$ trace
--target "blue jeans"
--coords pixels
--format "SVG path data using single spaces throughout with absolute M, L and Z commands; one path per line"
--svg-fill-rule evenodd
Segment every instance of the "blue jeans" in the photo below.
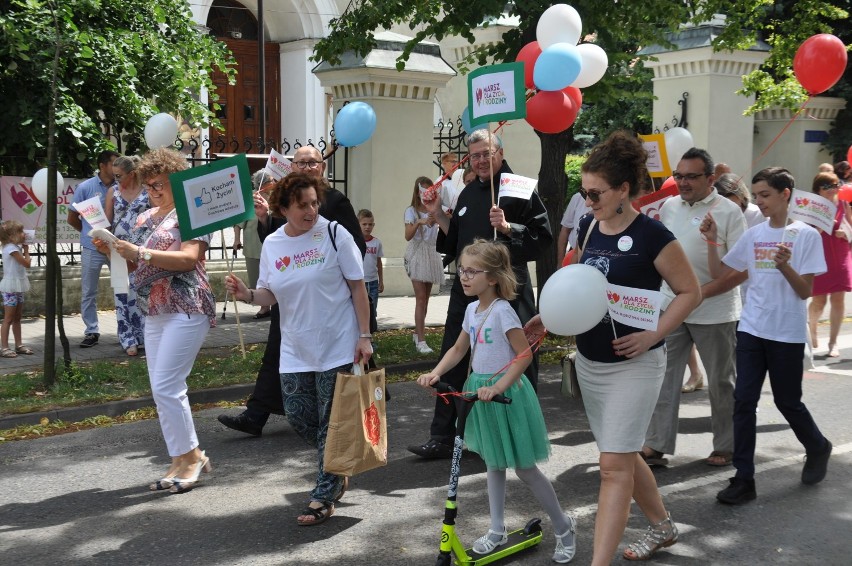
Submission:
M 366 288 L 370 304 L 370 315 L 371 325 L 370 329 L 372 333 L 378 329 L 373 327 L 373 322 L 377 320 L 377 304 L 379 296 L 379 280 L 373 281 L 365 281 Z M 376 346 L 375 342 L 371 342 L 375 351 Z
M 755 472 L 754 459 L 756 440 L 756 409 L 765 377 L 768 371 L 774 402 L 808 453 L 820 453 L 825 447 L 827 441 L 818 428 L 807 408 L 801 401 L 802 389 L 804 343 L 786 343 L 759 338 L 747 333 L 738 331 L 736 352 L 737 368 L 737 378 L 734 394 L 734 445 L 733 464 L 737 471 L 736 476 L 743 479 L 752 479 Z
M 337 373 L 351 370 L 351 363 L 322 372 L 281 373 L 280 376 L 285 413 L 289 422 L 298 435 L 309 444 L 317 448 L 318 462 L 318 470 L 315 486 L 310 495 L 312 501 L 331 504 L 338 493 L 343 481 L 343 477 L 325 472 L 323 468 L 324 452 Z
M 107 265 L 107 257 L 94 249 L 82 248 L 81 257 L 81 316 L 86 328 L 84 334 L 99 334 L 97 306 L 98 285 L 102 266 Z

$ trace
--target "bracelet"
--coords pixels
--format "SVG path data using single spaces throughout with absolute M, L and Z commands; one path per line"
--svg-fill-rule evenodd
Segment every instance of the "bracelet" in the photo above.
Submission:
M 361 333 L 359 336 L 359 338 L 365 338 L 370 339 L 372 338 L 372 334 L 370 333 Z
M 251 305 L 254 303 L 254 290 L 249 288 L 250 296 L 249 300 L 242 301 L 245 303 Z

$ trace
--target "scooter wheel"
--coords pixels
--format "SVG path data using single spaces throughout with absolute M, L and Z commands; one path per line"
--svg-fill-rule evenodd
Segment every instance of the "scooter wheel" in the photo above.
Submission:
M 436 566 L 451 566 L 452 564 L 451 558 L 451 554 L 440 554 L 437 559 Z
M 527 536 L 542 531 L 541 526 L 541 519 L 537 518 L 533 518 L 527 522 L 522 532 Z

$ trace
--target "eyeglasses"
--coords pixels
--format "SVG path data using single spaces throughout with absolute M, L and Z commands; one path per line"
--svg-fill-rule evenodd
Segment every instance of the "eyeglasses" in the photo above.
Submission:
M 154 182 L 156 183 L 151 183 L 147 184 L 148 189 L 150 190 L 154 190 L 158 192 L 163 191 L 165 184 L 162 182 Z
M 466 279 L 470 279 L 474 278 L 477 274 L 482 273 L 487 273 L 490 271 L 484 270 L 480 270 L 469 268 L 464 268 L 458 267 L 458 273 L 459 277 Z
M 707 175 L 703 173 L 682 174 L 675 172 L 672 176 L 675 181 L 679 181 L 686 180 L 690 182 L 702 177 Z
M 470 154 L 470 161 L 473 162 L 483 160 L 488 160 L 498 152 L 494 150 L 487 151 L 478 153 Z
M 297 161 L 293 163 L 300 169 L 315 169 L 320 166 L 323 162 L 315 161 Z
M 821 190 L 833 190 L 838 189 L 841 185 L 839 182 L 837 183 L 820 185 L 819 188 Z
M 611 189 L 606 189 L 599 191 L 587 191 L 581 188 L 580 188 L 578 192 L 584 200 L 587 199 L 591 200 L 594 203 L 598 203 L 603 193 L 608 191 Z

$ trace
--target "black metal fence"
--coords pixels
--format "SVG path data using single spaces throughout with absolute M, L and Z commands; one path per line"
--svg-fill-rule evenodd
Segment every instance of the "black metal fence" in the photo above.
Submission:
M 316 143 L 310 138 L 304 143 L 296 137 L 292 142 L 285 138 L 278 142 L 271 140 L 264 141 L 258 138 L 246 138 L 241 142 L 235 137 L 227 138 L 223 136 L 178 136 L 173 147 L 187 156 L 187 160 L 192 167 L 206 164 L 225 156 L 243 153 L 256 156 L 267 155 L 272 148 L 289 158 L 297 149 L 304 146 L 316 147 L 326 159 L 328 180 L 331 186 L 349 196 L 346 175 L 348 168 L 348 148 L 343 148 L 328 142 L 322 136 Z M 219 232 L 214 234 L 207 255 L 207 259 L 226 259 L 231 257 L 230 249 L 233 244 L 233 233 L 227 230 L 223 239 Z M 75 265 L 79 264 L 80 246 L 76 243 L 58 243 L 57 250 L 62 265 Z M 105 136 L 116 146 L 118 153 L 124 153 L 123 149 L 132 153 L 137 145 L 133 140 L 122 139 L 110 124 L 104 124 Z M 36 266 L 45 266 L 47 257 L 45 244 L 37 244 L 32 255 Z M 57 222 L 65 222 L 66 218 L 58 218 Z

